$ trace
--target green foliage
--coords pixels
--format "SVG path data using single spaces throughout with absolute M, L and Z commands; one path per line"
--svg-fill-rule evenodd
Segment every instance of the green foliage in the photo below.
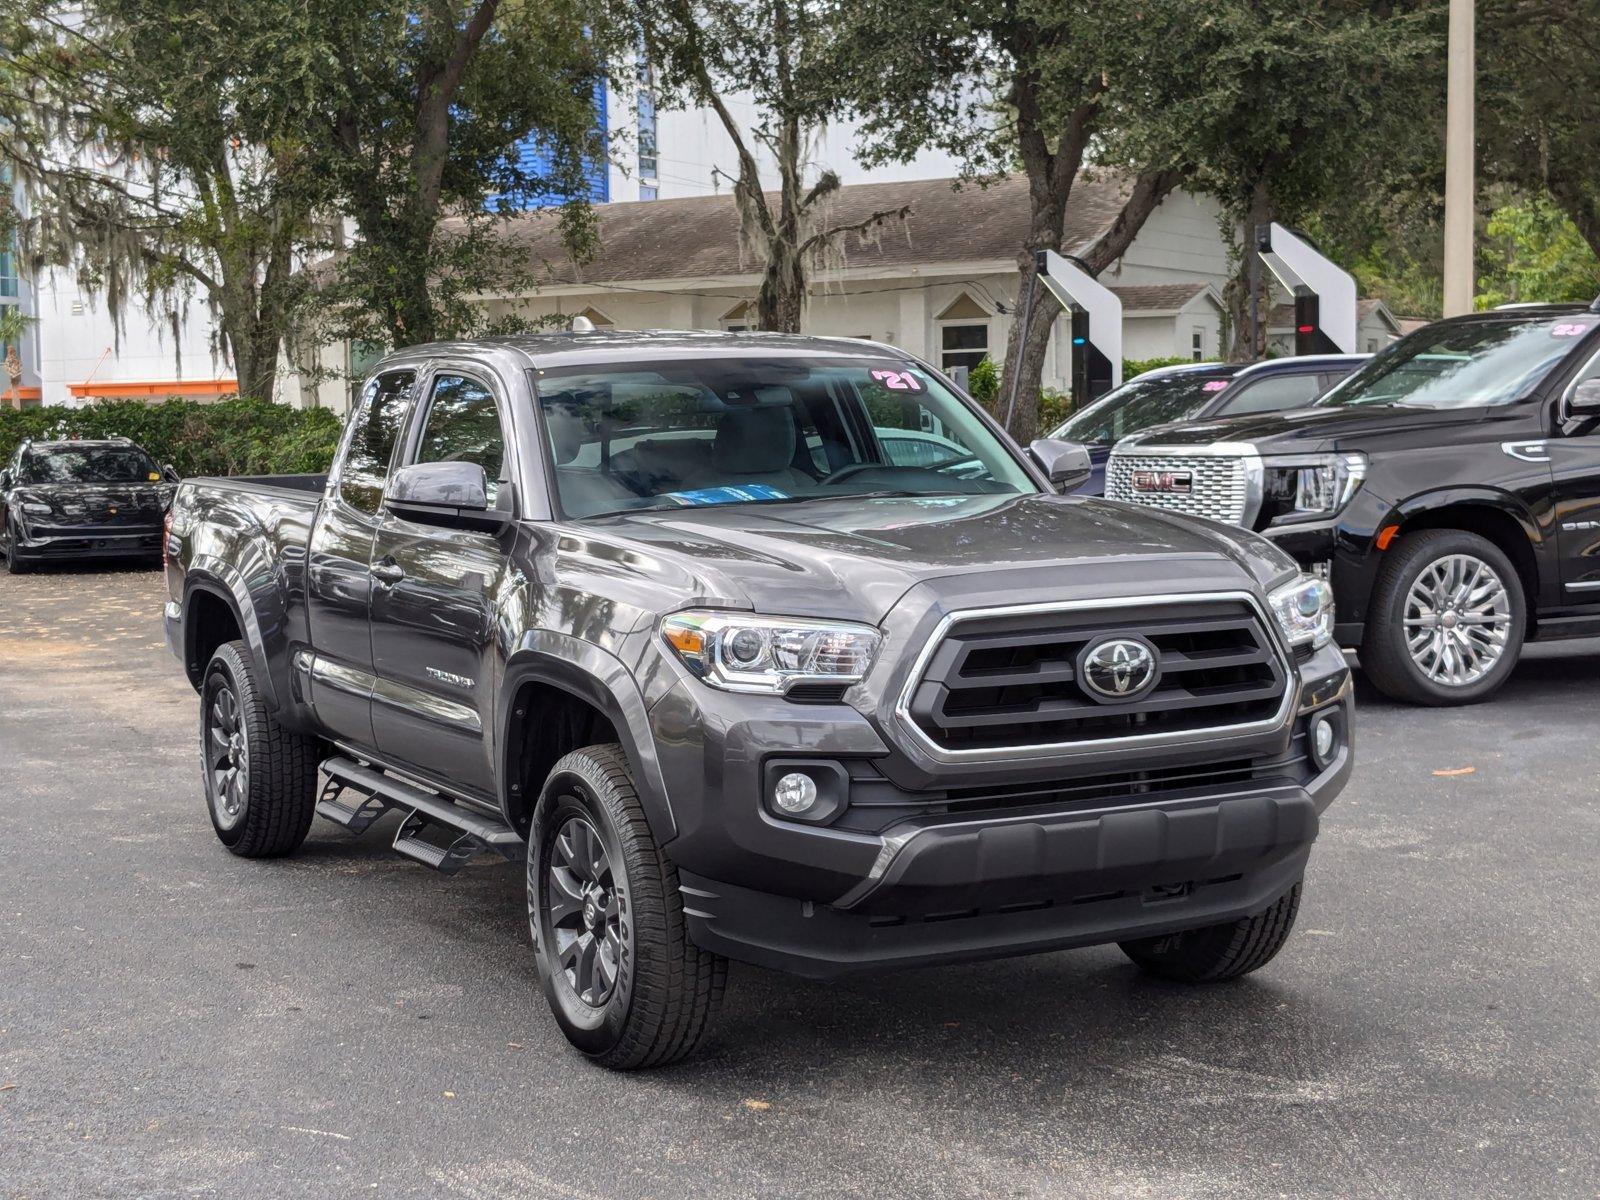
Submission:
M 1037 430 L 1042 434 L 1051 430 L 1067 419 L 1076 408 L 1070 393 L 1056 391 L 1048 388 L 1042 388 L 1039 397 Z
M 973 398 L 992 412 L 999 392 L 1000 380 L 999 367 L 992 358 L 986 355 L 979 364 L 969 372 L 968 389 Z
M 78 408 L 49 406 L 21 411 L 0 407 L 0 461 L 8 459 L 21 439 L 72 437 L 97 438 L 124 436 L 145 447 L 159 463 L 171 463 L 183 476 L 324 472 L 330 466 L 342 426 L 329 409 L 296 409 L 270 402 L 234 398 L 210 404 L 169 398 L 165 403 L 150 405 L 135 401 L 105 401 Z
M 1600 290 L 1600 263 L 1568 215 L 1550 199 L 1540 198 L 1503 204 L 1489 213 L 1478 249 L 1479 280 L 1475 306 L 1485 310 L 1505 303 L 1592 300 Z
M 1190 358 L 1182 356 L 1171 356 L 1136 360 L 1127 358 L 1122 361 L 1122 380 L 1127 381 L 1147 371 L 1165 367 L 1187 364 L 1193 362 Z

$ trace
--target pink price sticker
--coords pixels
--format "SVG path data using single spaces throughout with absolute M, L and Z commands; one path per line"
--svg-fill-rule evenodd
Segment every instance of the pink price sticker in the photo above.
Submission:
M 1204 384 L 1202 390 L 1207 393 L 1217 392 L 1225 389 L 1228 385 L 1228 381 L 1222 380 L 1214 380 Z
M 1558 338 L 1580 337 L 1593 327 L 1589 325 L 1574 323 L 1563 323 L 1553 325 L 1551 329 L 1551 336 Z
M 872 378 L 891 390 L 919 392 L 923 389 L 919 380 L 909 372 L 886 369 L 875 369 L 870 372 Z

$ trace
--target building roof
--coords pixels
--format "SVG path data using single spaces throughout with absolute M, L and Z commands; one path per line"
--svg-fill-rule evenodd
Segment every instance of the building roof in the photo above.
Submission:
M 1125 314 L 1151 315 L 1176 313 L 1198 297 L 1208 293 L 1220 308 L 1221 300 L 1210 283 L 1198 281 L 1184 283 L 1145 285 L 1117 285 L 1109 288 L 1121 300 Z
M 531 259 L 543 283 L 617 283 L 641 280 L 730 276 L 755 273 L 760 264 L 740 256 L 739 222 L 731 194 L 596 205 L 598 256 L 584 264 L 574 264 L 561 241 L 558 210 L 541 210 L 511 217 L 505 235 Z M 851 185 L 841 188 L 831 202 L 831 224 L 848 225 L 909 205 L 911 210 L 902 227 L 888 227 L 872 240 L 845 239 L 845 264 L 852 268 L 914 267 L 928 264 L 1014 260 L 1028 233 L 1029 211 L 1026 177 L 1015 174 L 985 186 L 948 179 Z M 1124 177 L 1104 172 L 1078 180 L 1069 202 L 1063 247 L 1069 251 L 1085 249 L 1108 230 L 1128 196 L 1129 185 Z

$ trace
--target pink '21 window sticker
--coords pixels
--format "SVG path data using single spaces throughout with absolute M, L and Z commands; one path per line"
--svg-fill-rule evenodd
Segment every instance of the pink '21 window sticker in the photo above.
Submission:
M 1225 389 L 1228 385 L 1228 381 L 1224 380 L 1214 380 L 1204 384 L 1202 390 L 1207 393 L 1217 392 Z
M 872 378 L 878 381 L 891 390 L 895 390 L 917 392 L 922 390 L 922 386 L 919 380 L 909 372 L 886 369 L 873 369 L 870 373 Z

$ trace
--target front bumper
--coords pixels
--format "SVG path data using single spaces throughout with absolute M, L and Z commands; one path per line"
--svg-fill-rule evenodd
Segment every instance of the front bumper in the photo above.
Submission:
M 1343 787 L 1352 767 L 1350 671 L 1337 649 L 1329 646 L 1300 665 L 1296 711 L 1283 729 L 1249 749 L 1264 766 L 1229 779 L 1214 773 L 1225 750 L 1196 744 L 1141 756 L 1140 767 L 1180 781 L 1128 789 L 1125 774 L 1096 775 L 1106 763 L 990 764 L 983 789 L 995 802 L 977 810 L 953 800 L 972 791 L 974 763 L 932 784 L 953 801 L 916 811 L 895 805 L 895 797 L 929 795 L 927 774 L 853 708 L 736 700 L 681 684 L 651 710 L 656 744 L 679 832 L 666 849 L 678 867 L 690 934 L 698 945 L 733 958 L 818 977 L 1112 942 L 1237 919 L 1265 909 L 1301 877 L 1322 813 Z M 766 766 L 789 757 L 850 763 L 851 788 L 892 816 L 882 828 L 864 827 L 859 819 L 812 825 L 777 818 L 761 803 Z M 1332 761 L 1319 770 L 1305 756 L 1306 730 L 1313 716 L 1332 712 L 1344 737 Z
M 48 559 L 134 557 L 152 557 L 160 554 L 162 529 L 160 517 L 152 525 L 82 526 L 43 525 L 33 521 L 22 528 L 17 548 L 29 559 Z

